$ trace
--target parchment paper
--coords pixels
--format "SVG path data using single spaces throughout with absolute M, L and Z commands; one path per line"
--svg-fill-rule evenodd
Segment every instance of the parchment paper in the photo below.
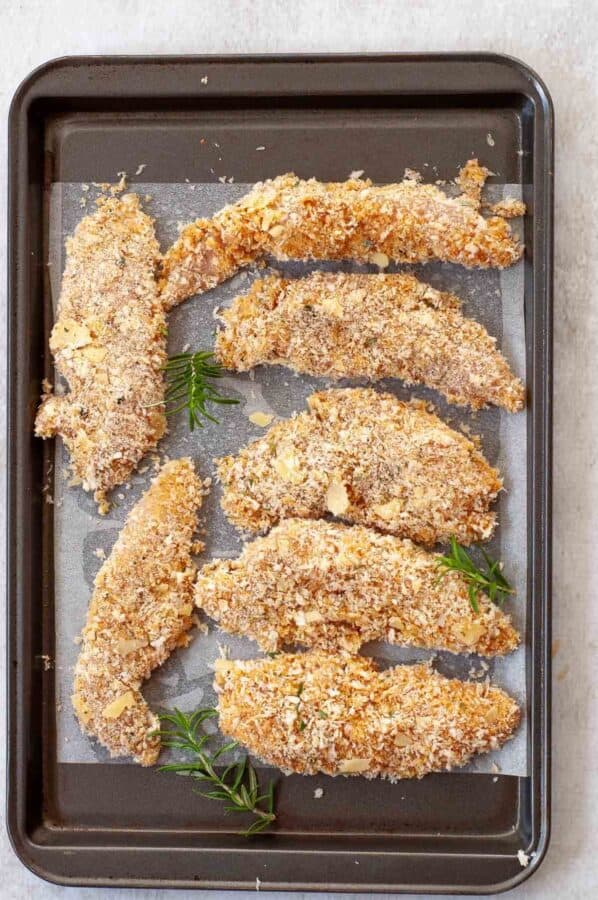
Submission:
M 498 502 L 500 527 L 487 550 L 505 562 L 505 573 L 518 592 L 506 605 L 523 637 L 522 647 L 505 659 L 493 660 L 370 644 L 363 651 L 378 658 L 383 665 L 434 657 L 434 667 L 446 675 L 491 680 L 511 693 L 523 707 L 522 724 L 514 739 L 498 752 L 479 757 L 469 767 L 469 771 L 528 775 L 525 652 L 526 614 L 526 415 L 487 409 L 476 414 L 448 405 L 435 392 L 422 388 L 405 388 L 399 380 L 380 381 L 379 388 L 405 399 L 413 395 L 434 402 L 440 416 L 454 427 L 464 424 L 481 435 L 485 456 L 502 471 L 506 488 Z M 68 487 L 68 454 L 57 440 L 53 497 L 55 547 L 57 754 L 59 762 L 108 762 L 108 752 L 81 734 L 70 704 L 78 635 L 84 623 L 95 576 L 102 562 L 95 551 L 103 550 L 107 557 L 128 512 L 149 484 L 155 468 L 151 460 L 129 482 L 114 492 L 112 509 L 106 517 L 98 516 L 94 501 L 79 488 Z M 260 410 L 282 418 L 304 408 L 307 395 L 330 385 L 326 379 L 297 376 L 282 367 L 263 367 L 250 374 L 226 377 L 221 387 L 242 403 L 216 412 L 222 423 L 189 433 L 183 413 L 169 421 L 170 431 L 159 447 L 159 457 L 192 456 L 202 477 L 214 475 L 213 458 L 233 452 L 265 432 L 248 420 L 249 413 Z M 457 266 L 435 263 L 410 267 L 390 266 L 388 272 L 407 268 L 436 287 L 456 292 L 464 301 L 464 312 L 484 324 L 497 339 L 516 373 L 525 380 L 525 342 L 522 264 L 503 271 L 469 271 Z M 247 639 L 230 637 L 211 623 L 207 634 L 197 633 L 188 649 L 177 651 L 146 685 L 143 693 L 154 710 L 178 707 L 186 711 L 215 702 L 212 665 L 224 646 L 234 659 L 260 655 L 255 644 Z M 249 184 L 164 184 L 136 182 L 129 187 L 145 197 L 144 207 L 156 220 L 156 231 L 163 249 L 176 238 L 179 225 L 202 215 L 209 215 L 248 192 Z M 244 272 L 209 293 L 189 300 L 169 315 L 169 353 L 211 347 L 216 326 L 215 311 L 248 288 L 257 271 Z M 94 211 L 98 190 L 92 186 L 65 183 L 53 185 L 50 207 L 50 270 L 54 307 L 57 303 L 64 260 L 64 241 L 84 215 Z M 224 517 L 219 505 L 220 487 L 214 484 L 202 510 L 206 548 L 199 565 L 213 557 L 236 557 L 242 548 L 241 537 Z M 296 263 L 276 264 L 277 270 L 297 276 L 316 269 L 351 271 L 378 270 L 349 263 Z M 520 186 L 491 186 L 485 195 L 492 201 L 504 196 L 520 197 Z

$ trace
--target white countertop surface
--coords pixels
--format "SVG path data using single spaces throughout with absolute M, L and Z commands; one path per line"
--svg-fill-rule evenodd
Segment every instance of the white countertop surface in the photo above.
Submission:
M 553 833 L 550 851 L 537 873 L 514 892 L 520 898 L 588 898 L 598 895 L 598 768 L 594 743 L 598 738 L 598 691 L 594 671 L 598 650 L 598 600 L 594 595 L 593 559 L 598 497 L 598 235 L 594 207 L 598 191 L 598 57 L 595 49 L 598 19 L 595 4 L 567 0 L 533 0 L 487 4 L 474 0 L 392 2 L 388 0 L 303 0 L 302 4 L 281 0 L 168 0 L 167 4 L 141 0 L 17 0 L 3 3 L 0 15 L 3 43 L 0 56 L 1 152 L 0 192 L 2 224 L 6 218 L 6 117 L 11 96 L 21 79 L 42 62 L 66 54 L 107 53 L 387 52 L 479 50 L 501 52 L 521 58 L 541 75 L 551 92 L 556 107 L 557 141 L 555 308 L 554 633 L 557 642 L 554 663 Z M 1 896 L 7 900 L 70 898 L 182 898 L 192 893 L 64 888 L 44 883 L 25 869 L 11 851 L 4 829 L 0 833 Z M 0 266 L 5 266 L 5 228 L 1 226 Z M 5 471 L 4 427 L 1 428 L 0 464 Z M 213 893 L 214 898 L 251 896 Z M 4 476 L 0 504 L 4 508 Z

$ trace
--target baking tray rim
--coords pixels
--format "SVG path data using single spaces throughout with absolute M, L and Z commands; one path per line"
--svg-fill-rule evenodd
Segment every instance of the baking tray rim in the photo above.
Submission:
M 22 679 L 17 652 L 16 593 L 12 585 L 17 574 L 14 553 L 16 472 L 20 462 L 12 439 L 18 418 L 16 368 L 13 322 L 18 297 L 23 300 L 18 274 L 20 258 L 15 233 L 21 200 L 18 153 L 19 144 L 27 135 L 26 116 L 32 100 L 49 97 L 43 93 L 44 81 L 63 67 L 161 65 L 193 66 L 302 63 L 319 64 L 368 63 L 416 64 L 443 63 L 488 63 L 515 70 L 527 85 L 528 93 L 520 86 L 519 92 L 540 103 L 544 168 L 533 176 L 544 181 L 543 208 L 544 225 L 536 239 L 533 266 L 539 266 L 540 284 L 536 291 L 535 303 L 541 298 L 546 312 L 540 352 L 544 379 L 540 401 L 542 416 L 542 541 L 541 589 L 544 601 L 539 625 L 534 625 L 534 639 L 540 638 L 540 684 L 532 687 L 540 690 L 540 698 L 533 701 L 533 713 L 539 714 L 539 726 L 544 738 L 539 749 L 540 821 L 534 832 L 536 851 L 529 865 L 514 877 L 493 885 L 458 886 L 461 893 L 498 893 L 511 889 L 533 875 L 545 857 L 550 839 L 550 706 L 551 702 L 550 663 L 552 427 L 552 314 L 554 111 L 551 96 L 543 80 L 527 63 L 506 54 L 481 52 L 391 53 L 365 53 L 225 55 L 69 55 L 56 57 L 35 68 L 17 87 L 9 110 L 8 223 L 8 313 L 7 320 L 8 340 L 7 475 L 7 717 L 7 832 L 16 855 L 33 873 L 50 882 L 68 885 L 156 886 L 156 879 L 73 879 L 58 875 L 37 862 L 35 851 L 41 847 L 28 835 L 23 815 L 21 781 L 14 777 L 22 768 L 15 746 L 18 726 L 16 711 L 17 688 Z M 320 882 L 302 883 L 269 883 L 267 890 L 414 891 L 414 885 L 324 885 Z M 330 89 L 311 93 L 316 98 L 324 93 L 334 96 L 360 94 L 337 85 Z M 218 888 L 253 888 L 252 883 L 212 882 Z M 205 882 L 171 882 L 164 887 L 207 887 Z M 454 892 L 452 887 L 425 885 L 421 889 L 427 892 Z M 105 85 L 104 96 L 126 95 L 131 93 Z M 249 89 L 225 90 L 226 95 L 246 96 Z M 211 85 L 200 97 L 218 96 L 220 92 Z M 168 97 L 189 96 L 188 91 L 169 90 Z M 448 83 L 439 87 L 439 93 L 456 94 Z M 297 90 L 279 93 L 273 89 L 272 96 L 297 96 Z M 406 96 L 410 91 L 397 87 L 388 92 Z M 466 92 L 473 95 L 484 91 L 475 87 Z

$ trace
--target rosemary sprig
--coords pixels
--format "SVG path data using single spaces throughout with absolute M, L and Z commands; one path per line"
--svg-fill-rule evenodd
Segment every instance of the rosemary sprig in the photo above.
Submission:
M 231 742 L 212 753 L 205 747 L 211 735 L 198 731 L 204 720 L 218 715 L 214 708 L 203 708 L 187 715 L 176 708 L 172 714 L 161 715 L 160 720 L 174 727 L 158 731 L 164 746 L 183 751 L 193 757 L 191 761 L 162 765 L 158 771 L 190 776 L 194 780 L 208 784 L 213 788 L 206 792 L 198 792 L 205 797 L 226 802 L 225 811 L 230 812 L 251 813 L 256 819 L 242 834 L 246 836 L 257 834 L 271 825 L 277 819 L 274 810 L 274 783 L 270 782 L 265 792 L 261 794 L 258 779 L 254 768 L 246 756 L 241 762 L 229 764 L 219 775 L 215 767 L 220 757 L 238 746 L 236 741 Z
M 468 583 L 468 591 L 470 604 L 474 612 L 479 613 L 478 598 L 480 591 L 484 591 L 492 602 L 502 605 L 507 595 L 511 595 L 515 592 L 502 573 L 501 562 L 493 560 L 481 547 L 480 551 L 485 559 L 486 570 L 478 568 L 465 549 L 452 536 L 450 542 L 450 554 L 437 557 L 437 564 L 440 570 L 439 578 L 444 578 L 449 571 L 458 571 Z
M 209 413 L 206 406 L 209 403 L 224 405 L 238 405 L 239 400 L 223 396 L 217 389 L 212 382 L 223 377 L 224 373 L 220 365 L 216 362 L 212 351 L 198 351 L 194 353 L 182 353 L 170 357 L 165 367 L 167 384 L 165 398 L 167 415 L 173 415 L 187 408 L 189 427 L 192 432 L 195 427 L 203 427 L 202 417 L 217 424 L 219 420 Z

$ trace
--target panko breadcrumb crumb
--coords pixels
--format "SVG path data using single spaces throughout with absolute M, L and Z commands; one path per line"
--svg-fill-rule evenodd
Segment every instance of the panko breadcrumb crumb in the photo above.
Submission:
M 489 210 L 492 214 L 500 216 L 506 219 L 511 218 L 519 217 L 525 214 L 525 204 L 521 201 L 513 198 L 509 198 L 490 205 Z
M 75 483 L 81 483 L 85 490 L 93 491 L 103 513 L 107 511 L 106 492 L 127 479 L 146 452 L 154 448 L 165 431 L 163 368 L 166 360 L 166 319 L 157 291 L 155 268 L 159 251 L 151 218 L 142 212 L 137 195 L 129 194 L 120 198 L 100 198 L 98 211 L 82 220 L 67 243 L 67 257 L 58 309 L 58 316 L 50 338 L 50 348 L 54 356 L 57 372 L 69 382 L 69 393 L 58 396 L 46 388 L 36 420 L 36 435 L 46 438 L 61 434 L 69 451 Z
M 450 428 L 420 402 L 403 403 L 392 395 L 365 388 L 322 391 L 308 397 L 309 411 L 275 423 L 263 437 L 241 449 L 237 455 L 220 459 L 216 467 L 224 488 L 221 504 L 227 516 L 238 527 L 253 532 L 264 531 L 285 517 L 320 518 L 328 513 L 427 545 L 454 537 L 464 545 L 491 537 L 497 519 L 490 507 L 502 485 L 498 471 L 490 466 L 474 441 Z
M 195 603 L 229 633 L 245 635 L 257 641 L 262 650 L 271 651 L 295 644 L 329 650 L 341 648 L 355 653 L 365 641 L 384 640 L 394 644 L 493 656 L 510 652 L 520 643 L 509 617 L 483 594 L 478 598 L 479 613 L 472 611 L 466 579 L 454 571 L 439 579 L 438 557 L 407 541 L 366 528 L 322 521 L 287 519 L 265 536 L 245 545 L 239 559 L 223 559 L 210 562 L 199 571 L 195 589 Z
M 372 659 L 316 651 L 302 654 L 281 654 L 273 658 L 243 661 L 217 660 L 216 677 L 220 730 L 245 745 L 252 754 L 288 773 L 379 776 L 392 780 L 421 777 L 429 773 L 463 766 L 476 754 L 496 749 L 512 736 L 521 719 L 517 703 L 498 687 L 445 678 L 425 664 L 402 665 L 380 672 Z
M 141 685 L 154 669 L 166 660 L 174 648 L 188 644 L 187 632 L 193 622 L 193 584 L 196 572 L 191 556 L 194 533 L 197 527 L 197 516 L 205 489 L 195 473 L 191 459 L 178 459 L 165 465 L 130 514 L 109 557 L 97 575 L 75 673 L 73 705 L 83 731 L 99 740 L 115 756 L 131 756 L 142 765 L 152 765 L 160 753 L 160 738 L 151 734 L 158 726 L 158 719 L 148 707 L 140 692 Z
M 352 179 L 342 183 L 324 183 L 311 179 L 305 182 L 291 173 L 257 184 L 250 193 L 233 205 L 227 206 L 210 219 L 199 219 L 184 228 L 179 238 L 162 259 L 160 288 L 165 307 L 171 308 L 190 296 L 210 289 L 233 275 L 239 269 L 270 255 L 277 259 L 347 259 L 384 266 L 391 260 L 403 263 L 422 263 L 434 259 L 475 267 L 506 267 L 517 261 L 523 250 L 505 219 L 496 216 L 486 219 L 479 213 L 479 194 L 489 171 L 471 159 L 461 172 L 460 183 L 465 192 L 460 197 L 450 198 L 437 187 L 409 178 L 400 183 L 376 186 L 369 180 Z
M 241 372 L 263 364 L 285 364 L 299 373 L 332 378 L 365 377 L 373 380 L 400 376 L 407 384 L 419 383 L 438 390 L 451 402 L 478 409 L 492 403 L 514 412 L 523 408 L 525 390 L 483 326 L 461 314 L 458 297 L 437 290 L 407 274 L 369 275 L 315 272 L 305 278 L 290 280 L 274 276 L 255 281 L 247 294 L 239 296 L 220 316 L 225 326 L 217 335 L 214 352 L 223 367 Z

